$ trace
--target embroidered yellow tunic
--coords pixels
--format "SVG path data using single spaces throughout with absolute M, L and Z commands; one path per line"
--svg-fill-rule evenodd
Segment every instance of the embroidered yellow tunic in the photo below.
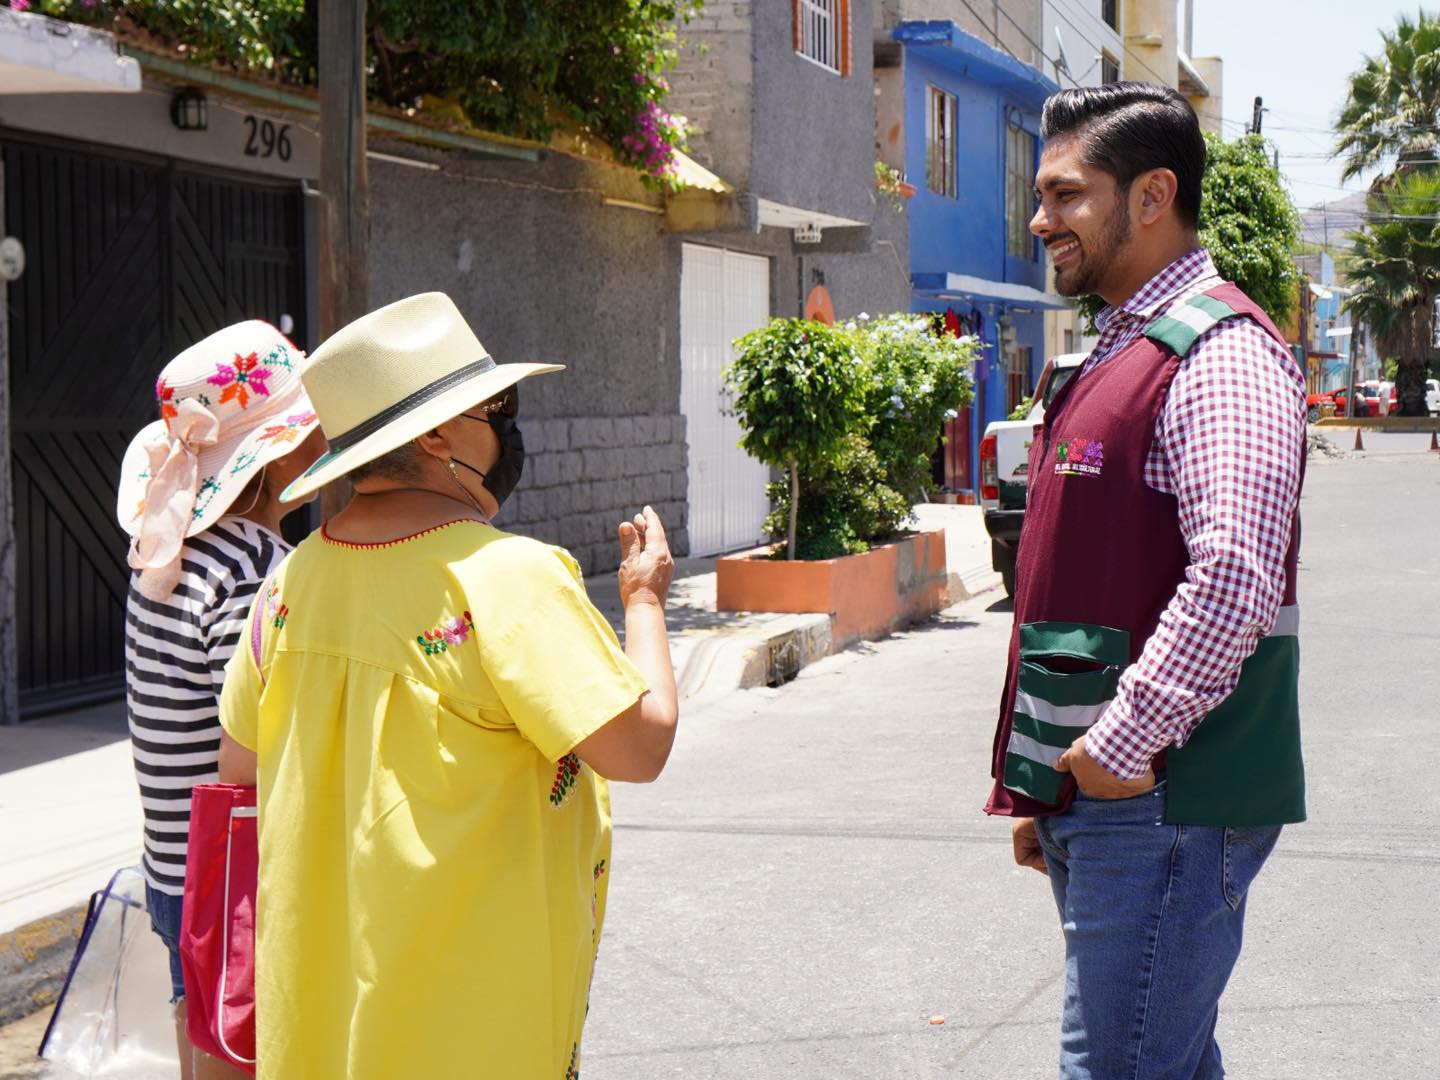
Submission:
M 647 686 L 583 591 L 577 566 L 567 553 L 475 522 L 459 522 L 385 546 L 342 545 L 318 533 L 297 547 L 262 591 L 251 616 L 260 629 L 261 674 L 247 638 L 227 669 L 220 719 L 232 737 L 258 754 L 260 877 L 257 905 L 257 1036 L 260 1077 L 293 1078 L 499 1077 L 547 1080 L 575 1075 L 608 878 L 610 826 L 606 783 L 571 754 L 574 746 L 638 700 Z

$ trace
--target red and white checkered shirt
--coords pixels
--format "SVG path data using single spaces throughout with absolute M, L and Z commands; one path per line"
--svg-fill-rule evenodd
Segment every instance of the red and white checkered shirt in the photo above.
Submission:
M 1303 376 L 1292 356 L 1250 319 L 1233 319 L 1216 326 L 1197 340 L 1175 375 L 1158 420 L 1144 478 L 1151 488 L 1177 496 L 1180 528 L 1191 560 L 1185 576 L 1138 660 L 1123 673 L 1115 699 L 1086 735 L 1086 751 L 1119 779 L 1142 776 L 1159 750 L 1184 744 L 1197 724 L 1236 689 L 1242 664 L 1274 626 L 1285 592 L 1285 564 L 1301 482 L 1301 459 L 1306 437 L 1306 394 Z M 1096 318 L 1101 337 L 1077 377 L 1081 378 L 1133 342 L 1153 319 L 1176 302 L 1222 283 L 1206 250 L 1198 249 L 1168 265 L 1118 308 L 1106 307 Z

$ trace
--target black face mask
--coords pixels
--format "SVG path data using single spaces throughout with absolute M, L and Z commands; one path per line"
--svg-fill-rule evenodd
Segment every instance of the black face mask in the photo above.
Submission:
M 477 469 L 462 460 L 452 457 L 453 461 L 482 478 L 482 486 L 495 498 L 497 505 L 502 505 L 518 484 L 522 476 L 525 453 L 522 434 L 514 417 L 497 413 L 483 418 L 494 430 L 500 443 L 500 456 L 488 474 Z M 471 419 L 479 419 L 462 414 Z

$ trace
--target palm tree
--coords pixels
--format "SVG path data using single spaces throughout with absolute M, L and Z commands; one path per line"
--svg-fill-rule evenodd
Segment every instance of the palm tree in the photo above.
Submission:
M 1430 169 L 1399 174 L 1386 190 L 1369 198 L 1370 219 L 1363 231 L 1351 235 L 1355 246 L 1342 260 L 1342 271 L 1352 292 L 1344 306 L 1371 330 L 1383 356 L 1397 357 L 1396 393 L 1400 416 L 1426 416 L 1425 379 L 1432 338 L 1432 300 L 1440 290 L 1440 220 L 1435 211 L 1440 205 L 1440 172 Z
M 1440 17 L 1420 11 L 1414 20 L 1401 15 L 1393 32 L 1382 34 L 1383 49 L 1379 56 L 1367 57 L 1363 67 L 1351 76 L 1347 100 L 1339 116 L 1336 156 L 1344 156 L 1343 178 L 1347 180 L 1393 159 L 1396 167 L 1375 182 L 1381 188 L 1393 174 L 1435 163 L 1440 121 Z

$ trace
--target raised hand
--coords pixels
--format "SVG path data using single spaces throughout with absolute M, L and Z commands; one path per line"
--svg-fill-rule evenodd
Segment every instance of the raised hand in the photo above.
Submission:
M 618 529 L 622 560 L 618 574 L 621 602 L 627 609 L 633 601 L 653 603 L 663 608 L 674 571 L 674 564 L 662 523 L 652 507 L 648 506 L 631 521 L 622 522 Z

